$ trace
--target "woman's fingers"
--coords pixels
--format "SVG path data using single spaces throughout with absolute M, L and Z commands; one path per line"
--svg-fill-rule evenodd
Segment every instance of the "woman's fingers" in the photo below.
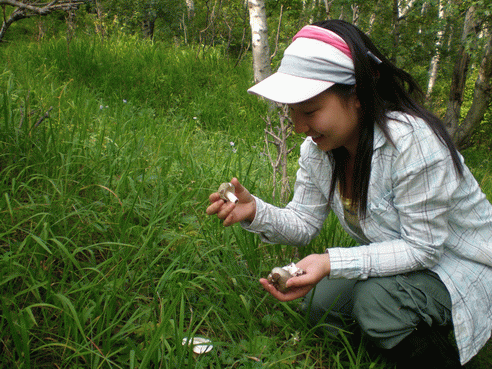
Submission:
M 206 210 L 206 214 L 211 215 L 216 214 L 218 218 L 224 221 L 223 226 L 229 226 L 238 222 L 245 220 L 252 222 L 256 213 L 256 201 L 246 188 L 241 185 L 237 178 L 233 178 L 231 182 L 235 187 L 235 194 L 239 200 L 237 203 L 221 199 L 218 192 L 211 193 L 209 197 L 210 204 Z
M 211 205 L 208 206 L 206 210 L 206 212 L 208 215 L 212 215 L 218 213 L 221 207 L 224 203 L 224 201 L 222 200 L 214 200 L 210 199 Z M 212 197 L 213 193 L 210 197 Z
M 260 282 L 265 290 L 268 292 L 279 301 L 291 301 L 302 297 L 306 295 L 313 287 L 313 285 L 305 285 L 297 287 L 291 287 L 285 294 L 279 291 L 270 283 L 269 283 L 267 279 L 261 278 Z M 296 276 L 291 279 L 297 278 Z

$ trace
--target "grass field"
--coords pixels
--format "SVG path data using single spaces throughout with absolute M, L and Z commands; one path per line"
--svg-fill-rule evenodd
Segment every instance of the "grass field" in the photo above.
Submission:
M 257 280 L 272 268 L 332 245 L 351 246 L 354 242 L 343 233 L 334 218 L 330 216 L 320 237 L 305 249 L 262 244 L 256 236 L 241 230 L 239 226 L 224 228 L 217 219 L 204 215 L 209 195 L 222 182 L 236 175 L 250 191 L 267 200 L 272 200 L 271 166 L 264 154 L 262 118 L 269 108 L 244 92 L 251 83 L 250 66 L 246 60 L 237 66 L 217 49 L 201 50 L 116 38 L 103 43 L 96 39 L 53 40 L 34 43 L 3 45 L 0 49 L 0 269 L 1 310 L 0 323 L 1 367 L 28 368 L 388 368 L 382 359 L 368 355 L 363 345 L 352 347 L 344 336 L 336 340 L 323 334 L 322 327 L 310 327 L 297 309 L 298 302 L 279 303 L 262 290 Z M 480 150 L 470 151 L 473 169 L 490 198 L 492 192 L 491 165 Z M 195 355 L 182 340 L 197 336 L 212 339 L 213 349 L 205 355 Z M 295 175 L 297 154 L 295 149 L 289 161 L 289 175 Z M 302 138 L 294 137 L 292 145 Z

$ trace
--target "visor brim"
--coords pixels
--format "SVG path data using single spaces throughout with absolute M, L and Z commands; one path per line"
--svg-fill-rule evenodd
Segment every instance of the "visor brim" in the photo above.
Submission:
M 332 82 L 317 80 L 295 76 L 279 72 L 277 72 L 258 83 L 249 89 L 248 90 L 249 93 L 258 95 L 275 102 L 285 104 L 293 104 L 303 102 L 319 94 L 335 84 Z

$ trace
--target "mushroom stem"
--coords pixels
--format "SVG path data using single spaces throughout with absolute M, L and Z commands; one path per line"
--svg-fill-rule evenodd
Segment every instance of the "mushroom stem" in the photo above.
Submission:
M 229 201 L 236 203 L 238 202 L 238 198 L 232 193 L 231 192 L 227 192 L 225 195 Z

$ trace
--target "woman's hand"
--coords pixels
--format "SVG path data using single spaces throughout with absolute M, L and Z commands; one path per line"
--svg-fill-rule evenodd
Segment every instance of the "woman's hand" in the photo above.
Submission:
M 209 215 L 217 214 L 217 218 L 224 220 L 224 226 L 229 226 L 233 224 L 244 220 L 252 222 L 256 214 L 256 203 L 254 198 L 245 187 L 241 185 L 237 178 L 233 178 L 231 182 L 235 187 L 235 194 L 238 199 L 237 203 L 222 200 L 217 192 L 213 193 L 209 196 L 209 200 L 212 204 L 206 209 L 206 213 Z
M 285 293 L 279 291 L 264 278 L 260 279 L 260 283 L 263 285 L 264 289 L 277 299 L 281 301 L 290 301 L 304 296 L 323 278 L 330 274 L 330 258 L 328 253 L 322 254 L 311 254 L 300 261 L 295 265 L 299 268 L 303 269 L 306 273 L 299 276 L 290 278 L 286 283 L 286 285 L 289 289 L 289 291 Z

